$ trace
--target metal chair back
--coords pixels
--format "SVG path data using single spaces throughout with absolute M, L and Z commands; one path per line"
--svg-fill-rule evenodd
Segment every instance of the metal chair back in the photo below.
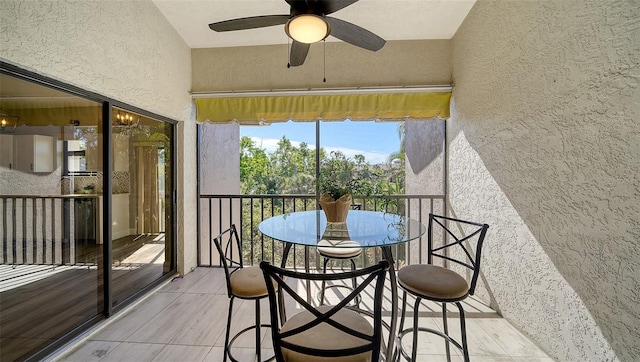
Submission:
M 241 245 L 237 230 L 233 223 L 229 228 L 223 231 L 213 239 L 213 243 L 219 254 L 220 262 L 224 268 L 228 295 L 230 298 L 232 295 L 232 291 L 230 279 L 231 275 L 234 271 L 243 267 L 243 262 Z
M 439 258 L 443 260 L 455 263 L 471 270 L 473 274 L 471 280 L 468 294 L 473 296 L 475 289 L 480 270 L 481 257 L 481 253 L 484 240 L 489 225 L 485 224 L 462 220 L 433 214 L 429 214 L 428 233 L 428 264 L 434 264 L 434 258 Z M 435 246 L 435 232 L 442 231 L 444 235 L 441 241 L 443 245 Z
M 382 304 L 385 275 L 389 267 L 388 261 L 384 260 L 377 264 L 369 267 L 348 272 L 322 274 L 318 273 L 305 273 L 277 267 L 266 261 L 261 262 L 260 266 L 263 271 L 268 289 L 272 326 L 278 326 L 281 314 L 284 310 L 278 303 L 284 303 L 287 298 L 292 298 L 303 310 L 299 313 L 310 312 L 315 317 L 303 325 L 283 333 L 280 328 L 272 327 L 272 336 L 276 361 L 284 361 L 283 348 L 302 354 L 330 358 L 355 355 L 371 351 L 371 361 L 378 361 L 380 357 L 380 350 L 382 338 Z M 361 339 L 363 343 L 356 348 L 342 349 L 316 349 L 298 345 L 287 342 L 286 338 L 306 331 L 322 323 L 326 323 L 343 332 Z M 347 280 L 360 277 L 365 278 L 357 287 L 344 297 L 335 305 L 329 307 L 325 305 L 322 310 L 308 302 L 305 291 L 293 289 L 291 285 L 298 281 L 302 282 L 311 281 L 332 281 Z M 372 312 L 368 312 L 373 319 L 373 331 L 371 335 L 353 329 L 331 318 L 338 312 L 343 309 L 357 310 L 348 305 L 370 285 L 374 285 L 374 300 Z

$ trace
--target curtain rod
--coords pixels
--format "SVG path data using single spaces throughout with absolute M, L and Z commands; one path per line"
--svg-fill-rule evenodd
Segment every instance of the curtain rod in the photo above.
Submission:
M 192 99 L 203 98 L 209 98 L 256 97 L 279 96 L 321 95 L 379 94 L 408 93 L 443 93 L 452 92 L 453 84 L 447 85 L 413 86 L 385 87 L 364 87 L 342 88 L 323 88 L 289 89 L 256 90 L 240 91 L 225 91 L 203 92 L 191 92 Z

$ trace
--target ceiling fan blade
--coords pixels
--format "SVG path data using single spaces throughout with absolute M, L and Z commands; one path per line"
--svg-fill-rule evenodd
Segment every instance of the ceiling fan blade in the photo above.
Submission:
M 327 15 L 340 10 L 358 1 L 359 0 L 318 0 L 318 5 L 321 12 Z
M 309 44 L 298 42 L 294 40 L 291 47 L 289 64 L 292 66 L 299 66 L 303 64 L 307 56 L 311 44 Z
M 209 24 L 210 29 L 219 32 L 249 29 L 273 26 L 276 25 L 284 25 L 289 19 L 291 15 L 267 15 L 265 16 L 257 16 L 233 19 L 213 23 Z
M 386 41 L 377 35 L 357 25 L 332 17 L 324 17 L 329 23 L 331 27 L 330 34 L 331 35 L 339 39 L 356 46 L 373 51 L 376 51 L 380 49 L 385 45 Z

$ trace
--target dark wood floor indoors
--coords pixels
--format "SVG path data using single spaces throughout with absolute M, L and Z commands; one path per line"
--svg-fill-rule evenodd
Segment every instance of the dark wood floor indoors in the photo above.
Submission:
M 102 250 L 102 245 L 89 245 L 85 244 L 78 248 L 77 259 L 82 263 L 71 265 L 0 265 L 0 361 L 15 361 L 23 359 L 34 351 L 42 348 L 80 324 L 101 313 L 103 309 L 103 278 L 98 256 Z M 113 296 L 112 305 L 118 305 L 127 298 L 163 275 L 164 249 L 164 237 L 156 235 L 138 235 L 118 239 L 113 242 Z

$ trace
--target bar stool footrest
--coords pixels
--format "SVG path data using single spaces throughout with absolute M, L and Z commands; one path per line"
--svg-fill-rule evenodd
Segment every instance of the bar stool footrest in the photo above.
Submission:
M 408 361 L 411 361 L 411 356 L 405 352 L 402 346 L 402 338 L 407 335 L 414 333 L 414 328 L 410 327 L 398 332 L 396 339 L 397 346 L 396 347 L 397 356 L 395 360 L 399 361 L 401 356 Z M 418 327 L 418 332 L 425 332 L 434 334 L 438 335 L 443 338 L 447 341 L 452 344 L 462 352 L 463 352 L 463 348 L 461 344 L 457 341 L 451 337 L 444 333 L 438 330 L 433 329 L 424 327 Z
M 254 324 L 250 326 L 243 329 L 237 333 L 231 338 L 227 347 L 226 353 L 229 359 L 233 362 L 241 362 L 241 361 L 233 357 L 232 352 L 232 347 L 235 340 L 239 337 L 245 333 L 249 331 L 255 331 L 256 327 Z M 261 324 L 259 328 L 271 328 L 271 324 Z M 275 355 L 267 359 L 259 362 L 266 362 L 275 360 Z M 259 345 L 258 348 L 262 348 Z

